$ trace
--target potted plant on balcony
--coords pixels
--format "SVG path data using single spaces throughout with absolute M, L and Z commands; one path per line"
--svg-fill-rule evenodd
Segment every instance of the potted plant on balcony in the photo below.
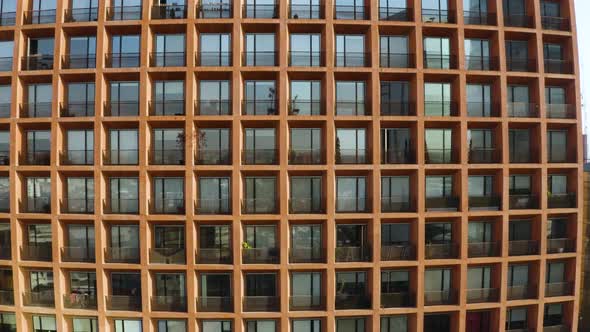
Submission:
M 298 95 L 294 95 L 291 101 L 290 112 L 293 115 L 298 115 L 300 111 L 301 110 L 297 107 L 297 103 Z
M 269 92 L 268 97 L 271 103 L 267 109 L 267 114 L 270 115 L 276 115 L 275 97 L 276 93 L 276 89 L 274 88 L 269 88 Z

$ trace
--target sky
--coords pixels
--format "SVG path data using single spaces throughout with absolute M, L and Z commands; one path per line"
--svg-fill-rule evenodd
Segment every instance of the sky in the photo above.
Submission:
M 584 133 L 590 134 L 590 113 L 590 20 L 588 16 L 590 13 L 590 0 L 575 0 L 576 19 L 578 42 L 578 46 L 580 66 L 582 105 L 582 110 L 584 122 Z

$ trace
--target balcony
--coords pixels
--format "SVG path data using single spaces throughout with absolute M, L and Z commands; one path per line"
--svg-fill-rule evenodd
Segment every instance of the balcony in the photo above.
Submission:
M 142 307 L 142 301 L 140 296 L 115 295 L 106 296 L 106 306 L 108 310 L 129 311 L 141 311 Z
M 465 68 L 468 70 L 491 71 L 495 71 L 499 69 L 499 62 L 498 58 L 494 57 L 486 56 L 477 56 L 465 55 Z
M 152 296 L 151 301 L 151 309 L 154 311 L 177 312 L 187 312 L 187 300 L 186 296 L 180 296 L 178 293 L 177 295 L 165 296 Z
M 509 242 L 509 256 L 539 255 L 539 242 L 532 240 L 513 240 Z
M 114 116 L 118 117 L 123 116 L 139 116 L 139 100 L 130 101 L 117 101 L 105 102 L 104 107 L 104 117 Z
M 244 264 L 278 264 L 280 259 L 280 253 L 279 248 L 242 248 L 242 260 Z
M 532 150 L 535 148 L 528 148 L 530 149 L 522 148 L 517 148 L 515 149 L 511 149 L 509 152 L 509 162 L 512 163 L 532 163 L 537 160 L 536 159 L 536 151 Z
M 242 163 L 246 165 L 272 165 L 277 164 L 277 156 L 278 152 L 277 149 L 246 149 L 242 151 Z
M 557 74 L 573 74 L 573 63 L 574 62 L 557 59 L 545 59 L 544 62 L 544 69 L 546 73 Z
M 171 247 L 167 247 L 165 248 L 150 248 L 149 253 L 149 260 L 151 264 L 186 264 L 186 259 L 185 248 Z
M 82 294 L 78 293 L 70 292 L 70 294 L 63 294 L 63 301 L 64 307 L 70 309 L 93 310 L 97 310 L 97 299 L 96 295 L 92 294 Z
M 77 214 L 94 214 L 94 198 L 89 198 L 85 199 L 83 198 L 79 199 L 71 198 L 67 198 L 63 201 L 61 201 L 61 205 L 60 209 L 62 213 Z
M 504 24 L 505 26 L 514 27 L 529 28 L 533 28 L 534 24 L 534 18 L 531 16 L 520 14 L 515 14 L 505 13 L 504 16 Z
M 65 10 L 64 18 L 65 22 L 92 22 L 98 20 L 98 15 L 99 7 L 91 7 L 89 8 L 71 8 Z
M 94 165 L 94 150 L 68 150 L 64 151 L 60 154 L 60 163 L 63 165 Z
M 402 149 L 382 149 L 381 154 L 381 164 L 414 164 L 415 160 L 414 155 L 416 154 L 412 150 L 406 147 Z
M 141 63 L 141 53 L 110 53 L 106 54 L 105 61 L 105 66 L 108 68 L 133 68 L 140 67 Z
M 142 6 L 111 6 L 107 8 L 107 20 L 112 21 L 135 20 L 142 20 Z
M 424 110 L 425 116 L 435 116 L 444 117 L 453 116 L 457 116 L 458 112 L 458 104 L 454 102 L 446 101 L 424 101 Z
M 231 100 L 211 99 L 212 100 L 201 99 L 196 101 L 195 102 L 195 115 L 204 116 L 215 116 L 232 115 L 232 105 Z
M 295 165 L 314 165 L 323 164 L 323 150 L 319 149 L 291 149 L 289 152 L 289 163 Z
M 414 300 L 415 294 L 408 292 L 398 292 L 394 293 L 381 293 L 381 308 L 397 308 L 412 307 L 416 305 Z
M 422 8 L 422 21 L 425 23 L 455 23 L 455 16 L 453 12 L 448 10 L 428 9 Z
M 272 51 L 257 51 L 253 52 L 243 52 L 242 57 L 242 64 L 245 66 L 276 66 L 278 62 L 277 59 L 278 52 Z
M 16 12 L 4 12 L 0 13 L 0 26 L 14 26 L 16 23 Z
M 148 107 L 150 116 L 183 116 L 185 113 L 184 109 L 185 109 L 185 100 L 167 100 L 165 101 L 150 101 Z
M 150 201 L 149 204 L 150 210 L 150 214 L 174 214 L 178 215 L 181 214 L 185 214 L 185 207 L 184 198 L 177 199 L 167 198 L 161 198 L 154 201 Z M 164 195 L 166 193 L 156 193 L 160 195 Z
M 560 17 L 545 16 L 541 16 L 541 22 L 543 29 L 550 30 L 565 31 L 569 31 L 570 29 L 570 20 L 566 18 Z
M 41 118 L 45 117 L 49 118 L 52 114 L 52 102 L 39 102 L 35 103 L 24 103 L 20 105 L 20 117 L 25 118 Z
M 370 106 L 369 108 L 364 101 L 339 101 L 337 100 L 335 104 L 335 114 L 338 116 L 366 116 L 371 114 Z
M 561 324 L 562 325 L 545 326 L 542 328 L 542 332 L 570 332 L 572 331 L 570 326 Z
M 389 245 L 382 245 L 381 250 L 381 261 L 391 261 L 410 260 L 414 260 L 416 256 L 415 246 L 408 243 L 409 244 Z
M 196 61 L 196 65 L 199 66 L 211 67 L 232 66 L 232 52 L 223 52 L 219 51 L 211 52 L 204 52 L 202 51 L 197 54 Z
M 550 254 L 567 253 L 571 253 L 576 252 L 576 240 L 567 238 L 547 238 L 547 253 Z
M 547 202 L 549 208 L 575 208 L 577 205 L 577 198 L 576 193 L 568 193 L 558 194 L 548 193 Z
M 363 197 L 336 197 L 336 213 L 366 213 L 371 210 L 370 205 L 367 198 Z
M 274 312 L 280 310 L 280 301 L 279 297 L 275 296 L 243 296 L 243 310 L 247 312 Z
M 368 162 L 368 158 L 367 154 L 368 150 L 362 149 L 344 149 L 336 148 L 336 164 L 365 164 Z
M 108 204 L 104 204 L 104 212 L 108 214 L 139 214 L 139 199 L 112 199 Z
M 279 6 L 276 4 L 244 4 L 242 7 L 242 18 L 265 18 L 267 19 L 278 18 L 278 12 Z
M 379 20 L 390 21 L 413 21 L 413 8 L 387 7 L 379 7 Z
M 151 52 L 150 55 L 150 60 L 149 62 L 151 67 L 183 67 L 186 65 L 185 52 Z
M 324 254 L 326 250 L 325 248 L 313 247 L 308 248 L 289 248 L 289 263 L 325 263 L 326 259 Z
M 325 212 L 323 205 L 323 199 L 315 198 L 301 198 L 289 198 L 289 213 L 294 214 L 320 214 Z
M 103 163 L 106 165 L 137 165 L 139 161 L 139 150 L 135 149 L 113 149 L 103 152 Z
M 51 213 L 51 197 L 29 197 L 24 200 L 20 202 L 20 209 L 19 209 L 21 213 Z
M 335 249 L 335 258 L 336 262 L 371 262 L 371 247 L 367 245 L 364 246 L 337 246 Z
M 429 212 L 435 212 L 454 211 L 458 211 L 459 207 L 459 197 L 453 196 L 446 196 L 442 197 L 426 197 L 426 210 Z
M 451 148 L 445 149 L 433 149 L 427 147 L 425 153 L 426 163 L 431 164 L 448 164 L 457 163 L 458 159 L 456 155 L 457 155 L 456 150 Z
M 546 112 L 546 117 L 554 119 L 574 119 L 577 117 L 577 113 L 576 106 L 572 104 L 545 104 Z
M 317 4 L 313 4 L 310 0 L 309 4 L 295 4 L 291 3 L 289 7 L 289 18 L 294 19 L 319 19 L 323 18 L 324 6 Z
M 321 311 L 325 310 L 324 296 L 289 296 L 289 310 L 294 311 Z
M 90 100 L 86 102 L 71 102 L 60 104 L 60 117 L 90 117 L 95 116 L 95 106 L 93 100 Z
M 52 70 L 53 68 L 54 59 L 53 55 L 36 54 L 38 55 L 23 56 L 21 59 L 21 69 L 29 71 L 32 70 Z
M 95 256 L 95 248 L 83 247 L 61 247 L 61 258 L 63 262 L 74 262 L 93 263 L 96 261 Z
M 274 115 L 278 115 L 277 105 L 276 104 L 276 100 L 270 99 L 260 99 L 256 100 L 242 100 L 242 115 L 257 115 L 261 116 L 264 115 L 269 116 Z
M 0 290 L 0 305 L 7 306 L 13 306 L 14 304 L 14 290 Z
M 459 252 L 460 246 L 456 244 L 452 243 L 443 243 L 439 244 L 425 244 L 425 259 L 454 259 L 459 258 Z
M 197 298 L 197 311 L 202 312 L 233 312 L 233 297 L 229 296 L 223 297 L 202 296 Z
M 517 72 L 537 72 L 537 63 L 535 59 L 527 59 L 507 57 L 506 62 L 507 70 Z
M 231 201 L 229 198 L 225 199 L 198 199 L 195 208 L 195 213 L 202 215 L 224 215 L 231 214 Z
M 379 59 L 381 68 L 414 68 L 415 66 L 414 61 L 413 63 L 414 56 L 413 54 L 403 53 L 381 53 Z
M 485 288 L 483 289 L 467 289 L 466 294 L 467 299 L 467 303 L 478 303 L 495 302 L 499 301 L 499 296 L 500 290 L 496 288 Z
M 354 294 L 338 293 L 337 291 L 335 299 L 335 310 L 362 309 L 370 309 L 372 305 L 371 304 L 371 298 L 369 294 Z
M 381 100 L 380 105 L 380 112 L 382 116 L 408 116 L 415 115 L 415 104 L 405 100 Z
M 532 285 L 528 285 L 508 286 L 507 289 L 507 300 L 517 300 L 532 299 L 537 297 L 537 289 L 536 285 Z
M 20 157 L 20 163 L 23 165 L 30 165 L 41 166 L 50 165 L 51 155 L 51 150 L 37 150 L 35 151 L 25 151 L 21 152 Z
M 140 261 L 140 257 L 139 248 L 129 247 L 107 247 L 104 254 L 105 256 L 105 261 L 108 263 L 134 264 L 138 264 Z
M 538 198 L 536 195 L 526 194 L 509 194 L 509 209 L 515 210 L 520 209 L 538 209 Z
M 185 165 L 185 152 L 182 148 L 180 149 L 151 149 L 149 157 L 151 165 Z
M 442 290 L 440 291 L 424 291 L 424 305 L 430 306 L 437 305 L 453 305 L 457 303 L 457 290 Z
M 469 153 L 469 164 L 485 164 L 498 163 L 501 161 L 501 157 L 500 150 L 495 148 L 470 148 Z
M 425 51 L 424 54 L 424 68 L 429 69 L 458 69 L 458 60 L 456 55 L 442 54 L 430 54 Z
M 227 149 L 197 149 L 195 159 L 196 165 L 227 165 L 231 164 L 231 150 Z
M 468 258 L 485 257 L 495 257 L 500 255 L 501 249 L 500 242 L 480 242 L 476 243 L 468 243 Z
M 294 116 L 315 116 L 324 115 L 323 107 L 322 105 L 322 101 L 318 100 L 303 100 L 293 99 L 289 101 L 288 114 Z
M 370 60 L 370 53 L 360 52 L 335 52 L 335 67 L 365 67 L 369 66 Z
M 183 19 L 187 17 L 187 6 L 183 5 L 171 4 L 160 4 L 156 5 L 152 5 L 151 10 L 151 19 Z
M 0 118 L 10 118 L 11 116 L 11 103 L 1 102 L 0 103 Z
M 242 213 L 247 214 L 273 214 L 277 213 L 277 202 L 275 198 L 264 198 L 252 199 L 246 198 L 242 200 Z
M 567 282 L 551 282 L 545 284 L 545 297 L 569 296 L 574 295 L 574 282 Z
M 46 9 L 44 10 L 32 10 L 24 12 L 24 17 L 23 24 L 52 24 L 56 22 L 56 9 Z
M 493 103 L 489 101 L 480 101 L 467 101 L 467 116 L 472 117 L 499 117 L 500 115 L 501 106 L 499 104 Z
M 9 72 L 7 71 L 12 71 L 13 63 L 13 58 L 11 57 L 1 57 L 0 60 L 0 71 L 4 71 Z
M 232 255 L 232 248 L 198 248 L 196 255 L 196 260 L 198 264 L 232 264 L 233 260 Z
M 334 4 L 334 19 L 351 20 L 367 20 L 370 18 L 369 11 L 370 6 L 363 6 L 359 5 L 355 6 L 347 5 L 342 5 Z
M 289 66 L 298 67 L 296 66 L 307 67 L 319 67 L 325 65 L 324 60 L 324 53 L 319 51 L 289 51 Z
M 63 69 L 91 69 L 96 68 L 96 54 L 69 54 L 63 56 L 61 65 Z
M 54 290 L 45 290 L 47 291 L 23 292 L 23 305 L 28 306 L 40 307 L 51 308 L 55 307 Z
M 501 202 L 502 198 L 499 196 L 469 196 L 469 209 L 479 211 L 497 211 L 501 209 Z
M 381 197 L 381 212 L 385 213 L 408 212 L 412 212 L 413 210 L 412 203 L 409 196 L 390 196 L 388 197 Z
M 469 25 L 496 25 L 497 21 L 495 13 L 487 13 L 479 11 L 463 11 L 464 24 Z
M 232 3 L 217 2 L 215 3 L 210 3 L 203 5 L 197 3 L 197 18 L 203 19 L 222 18 L 232 18 Z

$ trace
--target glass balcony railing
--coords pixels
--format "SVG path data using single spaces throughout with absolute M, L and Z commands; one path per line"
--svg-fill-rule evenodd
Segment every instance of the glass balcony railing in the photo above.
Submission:
M 247 214 L 273 214 L 277 213 L 277 203 L 276 198 L 272 197 L 273 198 L 246 198 L 242 200 L 242 213 Z
M 0 26 L 14 26 L 16 23 L 16 12 L 8 12 L 2 11 L 2 13 L 0 13 Z
M 92 69 L 96 68 L 96 54 L 68 54 L 63 56 L 62 57 L 62 61 L 61 65 L 63 69 Z
M 0 118 L 10 118 L 11 116 L 11 103 L 7 102 L 0 102 Z
M 412 68 L 415 66 L 413 62 L 414 55 L 406 53 L 385 53 L 381 52 L 379 57 L 380 67 L 385 68 Z
M 156 295 L 151 297 L 151 309 L 154 311 L 177 312 L 187 312 L 187 300 L 186 296 L 183 296 L 179 294 L 175 295 L 160 296 Z
M 90 7 L 88 8 L 71 8 L 65 10 L 64 18 L 65 22 L 90 22 L 98 20 L 98 15 L 99 7 Z
M 413 8 L 403 7 L 379 7 L 379 19 L 386 21 L 413 21 Z
M 183 19 L 187 17 L 187 6 L 183 5 L 171 4 L 160 4 L 151 6 L 151 19 Z
M 108 310 L 127 311 L 141 311 L 142 305 L 141 296 L 135 295 L 107 295 L 106 298 L 106 306 Z
M 381 164 L 415 164 L 415 155 L 414 151 L 413 151 L 408 148 L 402 148 L 398 149 L 385 149 L 381 151 Z
M 368 151 L 364 149 L 346 149 L 338 148 L 336 151 L 336 164 L 366 164 L 369 160 L 367 153 Z
M 186 259 L 185 248 L 181 247 L 162 247 L 158 248 L 151 248 L 149 252 L 149 257 L 150 263 L 155 264 L 186 264 Z
M 362 246 L 337 246 L 335 249 L 335 258 L 336 262 L 367 262 L 371 261 L 371 247 L 367 245 Z
M 277 149 L 246 149 L 242 151 L 242 163 L 246 165 L 273 165 L 278 163 L 277 157 L 278 153 Z
M 500 117 L 500 112 L 501 107 L 499 104 L 493 103 L 489 101 L 485 101 L 467 101 L 467 115 L 470 117 Z
M 76 293 L 73 291 L 71 291 L 70 294 L 63 294 L 63 303 L 65 308 L 71 309 L 92 310 L 96 310 L 98 306 L 97 303 L 97 298 L 95 294 L 90 294 Z
M 0 305 L 7 306 L 13 306 L 14 304 L 14 290 L 0 290 Z
M 568 18 L 548 16 L 541 16 L 541 22 L 543 29 L 549 30 L 568 31 L 570 30 L 570 21 Z
M 529 284 L 527 285 L 508 285 L 507 290 L 507 300 L 517 300 L 532 299 L 537 297 L 537 289 L 536 285 Z
M 466 298 L 467 296 L 467 303 L 477 303 L 496 302 L 499 300 L 499 296 L 500 290 L 497 288 L 483 288 L 481 289 L 467 289 L 466 294 L 467 292 Z
M 559 59 L 545 59 L 544 62 L 544 68 L 546 73 L 557 74 L 572 74 L 573 72 L 573 62 L 565 60 Z
M 289 199 L 289 213 L 296 214 L 319 214 L 324 212 L 323 204 L 323 200 L 319 198 L 303 197 L 293 197 Z
M 195 101 L 195 115 L 206 116 L 215 116 L 232 115 L 232 105 L 231 100 L 227 100 L 215 99 L 211 100 L 203 99 Z
M 575 193 L 562 193 L 558 194 L 554 193 L 548 193 L 547 202 L 549 208 L 575 208 L 577 205 L 577 197 Z
M 323 151 L 318 148 L 316 149 L 291 149 L 289 152 L 289 163 L 295 165 L 315 165 L 322 164 L 324 159 L 323 158 Z
M 547 254 L 566 253 L 571 253 L 576 251 L 576 240 L 567 238 L 547 238 Z
M 137 165 L 139 162 L 139 149 L 112 149 L 104 152 L 103 155 L 103 163 L 106 165 Z
M 422 21 L 426 23 L 455 23 L 455 17 L 454 12 L 448 10 L 428 9 L 422 8 Z
M 315 247 L 303 248 L 300 247 L 296 248 L 289 248 L 289 263 L 324 263 L 326 258 L 325 257 L 325 248 Z
M 25 11 L 24 16 L 24 24 L 52 24 L 56 22 L 56 9 L 45 9 L 43 10 L 35 10 Z
M 150 214 L 185 214 L 185 205 L 184 198 L 159 198 L 149 202 Z M 155 193 L 156 196 L 161 195 L 165 193 Z
M 262 18 L 269 19 L 278 18 L 278 12 L 279 6 L 276 4 L 244 4 L 242 7 L 242 17 L 247 18 L 258 18 L 258 19 Z
M 367 20 L 370 18 L 369 13 L 369 6 L 355 5 L 344 5 L 334 4 L 334 18 L 344 20 Z
M 402 292 L 395 292 L 381 293 L 381 308 L 399 308 L 410 307 L 415 306 L 415 295 L 407 290 Z
M 216 51 L 204 52 L 202 51 L 197 54 L 196 63 L 199 66 L 211 67 L 232 66 L 232 53 L 228 52 Z
M 335 67 L 364 67 L 369 66 L 370 60 L 370 53 L 360 52 L 355 52 L 349 51 L 351 52 L 335 52 Z
M 336 213 L 365 213 L 370 210 L 370 206 L 367 198 L 363 197 L 336 197 Z
M 154 52 L 150 53 L 150 67 L 184 67 L 186 64 L 186 56 L 184 52 L 178 52 L 169 51 L 165 52 Z
M 478 11 L 463 11 L 464 24 L 471 25 L 497 25 L 496 15 L 494 13 L 490 13 Z
M 133 68 L 140 67 L 141 63 L 141 53 L 110 53 L 106 55 L 105 62 L 105 66 L 108 68 Z
M 35 151 L 23 151 L 20 156 L 20 163 L 23 165 L 50 165 L 51 155 L 51 151 L 47 150 L 37 150 Z
M 242 57 L 242 62 L 244 66 L 276 66 L 278 62 L 277 59 L 278 52 L 274 51 L 259 51 L 251 52 L 243 52 Z
M 9 72 L 7 71 L 12 71 L 13 63 L 13 58 L 11 57 L 0 57 L 0 71 L 4 71 Z
M 372 305 L 371 304 L 371 298 L 369 294 L 352 294 L 341 292 L 337 292 L 335 298 L 335 310 L 362 309 L 370 309 Z
M 204 19 L 211 19 L 215 18 L 219 19 L 224 18 L 232 18 L 232 6 L 231 2 L 226 2 L 220 1 L 222 2 L 215 2 L 197 5 L 197 18 Z
M 472 258 L 477 257 L 495 257 L 500 255 L 501 246 L 499 242 L 469 242 L 468 245 L 468 257 Z
M 570 326 L 563 324 L 559 324 L 557 325 L 547 326 L 543 326 L 542 328 L 542 332 L 570 332 L 572 331 Z
M 94 214 L 94 198 L 65 198 L 61 203 L 61 209 L 62 213 L 81 214 Z M 82 194 L 84 193 L 79 193 Z
M 118 198 L 116 199 L 112 199 L 108 201 L 108 205 L 105 204 L 104 209 L 106 213 L 111 214 L 139 214 L 139 200 L 135 198 Z
M 135 20 L 142 20 L 142 6 L 111 6 L 107 8 L 107 20 L 112 21 Z
M 280 310 L 280 298 L 277 296 L 243 296 L 243 310 L 247 312 L 274 312 Z
M 197 165 L 227 165 L 231 164 L 231 151 L 228 149 L 197 149 L 195 160 Z
M 242 115 L 277 115 L 278 113 L 277 104 L 276 100 L 272 99 L 258 99 L 254 100 L 243 100 L 242 105 Z
M 324 297 L 320 296 L 313 296 L 293 295 L 289 297 L 289 309 L 292 311 L 314 311 L 318 310 L 322 311 L 326 309 L 325 308 Z
M 54 55 L 37 54 L 35 55 L 23 56 L 21 59 L 21 69 L 29 71 L 36 70 L 52 70 L 54 66 Z
M 229 296 L 221 297 L 205 296 L 201 296 L 197 298 L 197 311 L 202 312 L 233 312 L 233 297 Z M 227 289 L 231 288 L 227 284 Z
M 140 262 L 140 257 L 139 248 L 135 247 L 107 247 L 105 250 L 105 261 L 108 263 L 119 263 L 136 264 Z
M 318 51 L 289 51 L 289 66 L 298 67 L 298 66 L 305 67 L 317 67 L 324 66 L 324 52 Z
M 456 150 L 452 148 L 438 149 L 428 148 L 428 146 L 425 150 L 426 154 L 425 159 L 426 159 L 426 163 L 431 164 L 448 164 L 457 163 L 458 161 Z
M 63 165 L 94 165 L 94 150 L 67 150 L 62 152 L 60 156 L 60 163 Z
M 68 246 L 61 248 L 61 257 L 62 261 L 67 262 L 74 262 L 93 263 L 96 261 L 95 256 L 95 247 L 76 247 Z
M 242 260 L 244 264 L 278 264 L 280 258 L 279 256 L 280 252 L 278 248 L 243 248 L 242 253 Z
M 324 17 L 324 6 L 317 4 L 313 4 L 311 1 L 307 4 L 290 4 L 289 9 L 289 18 L 294 19 L 320 19 Z
M 469 210 L 490 211 L 497 211 L 501 209 L 501 196 L 469 196 Z
M 539 201 L 537 195 L 527 194 L 509 194 L 509 209 L 539 209 Z
M 401 100 L 381 100 L 380 105 L 380 111 L 381 115 L 386 116 L 410 116 L 415 115 L 415 103 L 407 101 Z
M 185 100 L 171 100 L 161 101 L 157 100 L 155 101 L 150 101 L 148 105 L 149 113 L 150 116 L 181 116 L 185 114 Z
M 11 248 L 10 243 L 2 243 L 4 244 L 0 244 L 0 260 L 11 260 L 12 256 Z
M 198 264 L 232 264 L 233 260 L 232 248 L 223 247 L 221 248 L 198 248 L 196 255 L 196 260 Z
M 549 282 L 545 284 L 545 297 L 568 296 L 573 295 L 574 291 L 574 282 L 562 281 L 564 282 Z
M 184 149 L 151 149 L 149 154 L 150 164 L 155 165 L 185 165 L 185 153 Z
M 454 196 L 446 196 L 442 197 L 426 197 L 426 211 L 458 211 L 459 207 L 459 198 Z
M 139 100 L 129 100 L 127 101 L 117 101 L 105 102 L 104 107 L 104 116 L 108 117 L 109 116 L 119 117 L 122 116 L 139 116 Z
M 28 197 L 23 200 L 20 205 L 20 211 L 23 213 L 51 213 L 51 197 L 44 196 L 40 197 Z
M 69 102 L 60 104 L 60 117 L 90 117 L 95 115 L 95 107 L 94 100 L 87 100 L 89 101 L 75 102 Z
M 221 198 L 210 198 L 212 199 L 204 198 L 198 198 L 195 208 L 195 213 L 202 215 L 208 214 L 209 215 L 226 215 L 231 213 L 231 200 L 228 198 L 225 199 Z
M 324 115 L 323 106 L 321 100 L 290 100 L 289 105 L 288 112 L 289 110 L 289 115 L 298 116 L 313 116 Z
M 406 195 L 402 196 L 393 196 L 381 197 L 381 212 L 387 213 L 398 212 L 409 212 L 413 211 L 412 203 L 409 196 Z
M 23 301 L 23 305 L 27 306 L 40 307 L 51 308 L 55 307 L 55 303 L 54 290 L 35 291 L 31 291 L 25 292 L 24 291 L 22 301 Z
M 52 113 L 52 102 L 48 101 L 49 102 L 43 102 L 25 103 L 21 104 L 20 111 L 20 116 L 23 118 L 36 118 L 51 117 Z
M 517 72 L 533 72 L 537 71 L 537 61 L 534 59 L 521 58 L 511 57 L 507 57 L 506 62 L 507 70 Z
M 382 245 L 381 250 L 381 260 L 384 261 L 414 260 L 416 256 L 415 246 L 409 243 L 405 244 L 400 244 Z
M 523 14 L 518 14 L 504 13 L 504 25 L 506 26 L 513 27 L 532 28 L 534 25 L 534 17 Z
M 439 291 L 424 291 L 424 305 L 430 306 L 437 305 L 451 305 L 457 303 L 457 290 L 441 290 Z
M 509 256 L 516 256 L 535 255 L 539 255 L 539 242 L 534 240 L 510 240 L 509 243 Z
M 545 104 L 546 111 L 546 115 L 548 118 L 561 119 L 574 119 L 577 117 L 576 112 L 577 114 L 576 106 L 572 104 Z
M 460 246 L 456 244 L 452 243 L 426 243 L 425 246 L 425 259 L 454 259 L 459 257 Z
M 492 147 L 478 147 L 476 148 L 470 148 L 469 153 L 469 163 L 474 164 L 484 164 L 499 163 L 501 160 L 500 150 Z
M 498 58 L 494 57 L 487 56 L 483 56 L 465 55 L 465 68 L 468 70 L 492 71 L 499 70 L 499 63 Z

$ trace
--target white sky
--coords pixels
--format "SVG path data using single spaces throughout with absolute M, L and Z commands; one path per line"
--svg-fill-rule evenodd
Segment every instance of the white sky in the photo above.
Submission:
M 584 123 L 584 133 L 590 133 L 590 111 L 590 16 L 590 0 L 575 0 L 577 32 L 578 38 L 578 45 L 580 64 L 581 85 L 582 101 L 582 108 Z

